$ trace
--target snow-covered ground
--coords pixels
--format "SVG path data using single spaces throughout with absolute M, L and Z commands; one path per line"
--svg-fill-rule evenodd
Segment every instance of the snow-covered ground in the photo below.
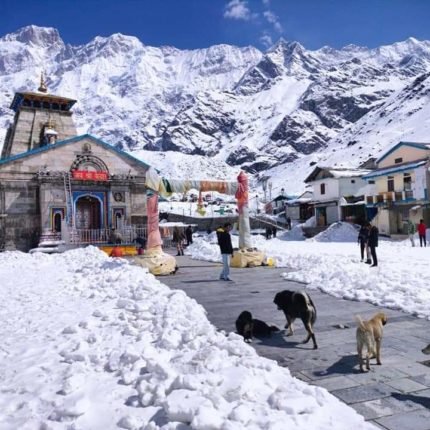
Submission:
M 204 309 L 182 291 L 173 291 L 142 269 L 122 259 L 111 259 L 96 248 L 91 247 L 56 255 L 36 254 L 32 255 L 15 252 L 0 253 L 0 364 L 0 429 L 42 430 L 71 429 L 105 430 L 119 428 L 154 430 L 158 429 L 247 430 L 303 428 L 314 429 L 373 429 L 354 411 L 323 389 L 309 385 L 292 377 L 287 369 L 279 367 L 275 362 L 261 357 L 237 335 L 219 332 L 208 322 Z
M 283 275 L 287 279 L 306 283 L 309 288 L 318 289 L 334 296 L 351 300 L 364 301 L 394 309 L 400 309 L 408 313 L 424 318 L 430 319 L 430 248 L 412 247 L 409 240 L 398 242 L 380 239 L 377 251 L 379 267 L 372 267 L 360 261 L 360 248 L 357 242 L 358 231 L 347 223 L 338 223 L 314 238 L 306 240 L 299 235 L 298 227 L 285 234 L 285 241 L 282 236 L 276 239 L 266 240 L 260 236 L 253 236 L 254 246 L 266 252 L 267 256 L 275 258 L 278 267 L 284 267 L 288 269 Z M 197 239 L 186 251 L 194 258 L 212 261 L 221 261 L 219 248 L 216 244 L 216 238 L 210 240 Z M 300 241 L 291 240 L 292 237 L 302 238 Z M 238 242 L 233 237 L 233 245 Z

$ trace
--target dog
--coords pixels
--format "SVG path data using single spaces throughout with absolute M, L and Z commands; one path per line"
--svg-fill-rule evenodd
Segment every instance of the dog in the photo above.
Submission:
M 237 333 L 244 337 L 245 342 L 251 342 L 253 337 L 270 337 L 272 333 L 279 330 L 279 328 L 275 326 L 270 326 L 262 320 L 254 319 L 253 320 L 251 312 L 247 311 L 243 311 L 239 316 L 236 322 L 236 327 Z
M 358 325 L 356 333 L 357 345 L 357 349 L 359 361 L 360 371 L 365 372 L 363 365 L 364 364 L 363 353 L 364 346 L 367 350 L 366 358 L 366 370 L 370 370 L 370 358 L 376 357 L 377 364 L 381 366 L 381 344 L 383 332 L 383 327 L 387 321 L 387 317 L 383 312 L 379 312 L 367 321 L 363 321 L 358 315 L 356 318 Z
M 248 311 L 243 311 L 239 316 L 236 321 L 236 330 L 238 334 L 243 336 L 245 341 L 246 342 L 250 342 L 252 341 L 253 331 L 253 323 L 252 314 Z
M 265 322 L 261 320 L 257 319 L 252 319 L 253 326 L 252 335 L 257 338 L 262 337 L 271 337 L 272 333 L 275 332 L 280 331 L 279 328 L 273 325 L 269 325 Z
M 425 355 L 430 355 L 430 344 L 428 344 L 423 350 L 422 348 L 422 353 L 427 354 Z
M 293 324 L 296 318 L 300 318 L 301 319 L 308 334 L 307 338 L 302 342 L 307 344 L 311 338 L 313 342 L 313 350 L 318 348 L 313 328 L 317 318 L 317 313 L 316 308 L 310 297 L 307 293 L 285 290 L 275 294 L 274 303 L 277 305 L 278 309 L 284 312 L 287 322 L 285 326 L 288 331 L 287 335 L 290 336 L 294 334 Z

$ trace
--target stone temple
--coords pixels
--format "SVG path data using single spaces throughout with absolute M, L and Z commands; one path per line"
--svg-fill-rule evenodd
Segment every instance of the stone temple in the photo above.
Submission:
M 76 100 L 60 96 L 49 94 L 42 76 L 38 92 L 16 92 L 10 107 L 15 113 L 14 120 L 7 132 L 0 160 L 0 249 L 15 249 L 26 251 L 38 245 L 41 240 L 57 240 L 64 237 L 78 245 L 93 243 L 107 243 L 113 228 L 121 234 L 127 243 L 144 231 L 146 224 L 146 197 L 145 176 L 149 166 L 143 162 L 91 135 L 78 135 L 73 120 L 72 108 Z

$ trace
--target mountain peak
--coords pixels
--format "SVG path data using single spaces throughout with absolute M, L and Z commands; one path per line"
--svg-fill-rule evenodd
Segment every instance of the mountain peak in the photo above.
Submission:
M 303 52 L 305 48 L 298 42 L 296 41 L 292 41 L 290 42 L 281 37 L 267 52 L 267 53 L 278 52 L 287 52 L 292 53 L 297 51 L 298 52 Z
M 39 46 L 45 47 L 60 43 L 63 44 L 62 40 L 57 29 L 50 27 L 41 27 L 34 25 L 30 25 L 21 28 L 15 32 L 9 34 L 1 38 L 1 40 L 6 41 L 15 41 L 20 42 L 24 44 L 31 44 Z

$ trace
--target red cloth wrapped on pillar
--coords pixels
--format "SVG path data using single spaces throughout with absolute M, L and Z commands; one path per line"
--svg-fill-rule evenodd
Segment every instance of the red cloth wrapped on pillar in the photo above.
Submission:
M 238 182 L 238 188 L 236 192 L 235 197 L 236 197 L 238 206 L 239 214 L 243 213 L 243 209 L 248 203 L 248 179 L 246 174 L 242 171 L 241 171 L 237 178 Z

